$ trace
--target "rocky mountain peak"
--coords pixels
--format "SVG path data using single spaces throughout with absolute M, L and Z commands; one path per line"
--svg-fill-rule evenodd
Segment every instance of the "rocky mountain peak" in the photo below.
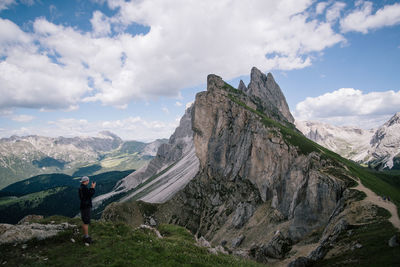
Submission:
M 251 80 L 247 88 L 246 93 L 251 96 L 255 96 L 261 99 L 264 105 L 268 106 L 271 105 L 275 106 L 290 123 L 294 123 L 294 119 L 290 112 L 286 99 L 281 90 L 279 86 L 275 81 L 271 73 L 265 74 L 255 67 L 253 67 L 250 76 Z
M 207 76 L 207 91 L 213 91 L 217 89 L 222 88 L 225 84 L 225 83 L 220 76 L 213 74 L 211 74 Z
M 238 91 L 239 90 L 246 92 L 247 91 L 247 87 L 246 86 L 242 80 L 241 79 L 238 87 Z
M 400 112 L 398 112 L 392 117 L 391 117 L 387 123 L 384 124 L 388 127 L 389 127 L 396 124 L 400 124 Z

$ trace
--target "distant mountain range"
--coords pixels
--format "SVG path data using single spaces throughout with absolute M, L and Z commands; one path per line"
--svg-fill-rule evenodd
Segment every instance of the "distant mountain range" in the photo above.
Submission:
M 101 132 L 95 137 L 75 137 L 71 138 L 61 137 L 53 138 L 33 135 L 20 137 L 16 136 L 0 139 L 0 189 L 10 184 L 36 175 L 50 173 L 62 173 L 74 176 L 78 176 L 96 174 L 103 172 L 116 170 L 120 171 L 139 168 L 151 160 L 156 154 L 158 147 L 168 141 L 164 139 L 155 141 L 151 143 L 146 143 L 135 141 L 124 141 L 113 133 L 109 132 Z
M 378 170 L 385 169 L 400 169 L 400 112 L 398 112 L 383 125 L 377 129 L 364 130 L 356 127 L 342 127 L 334 126 L 318 122 L 306 121 L 296 121 L 296 126 L 305 136 L 323 146 L 339 154 L 344 157 Z

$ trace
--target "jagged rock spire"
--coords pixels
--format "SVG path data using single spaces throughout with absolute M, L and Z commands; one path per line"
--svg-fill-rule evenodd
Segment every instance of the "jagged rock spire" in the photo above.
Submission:
M 248 90 L 246 86 L 242 80 L 241 79 L 238 87 L 238 91 L 239 90 L 246 92 L 248 91 L 246 90 Z
M 253 67 L 251 71 L 251 80 L 247 88 L 247 94 L 257 96 L 267 105 L 274 104 L 278 109 L 289 122 L 294 123 L 294 119 L 290 112 L 288 105 L 284 96 L 279 86 L 275 81 L 271 73 L 269 72 L 267 76 L 255 67 Z

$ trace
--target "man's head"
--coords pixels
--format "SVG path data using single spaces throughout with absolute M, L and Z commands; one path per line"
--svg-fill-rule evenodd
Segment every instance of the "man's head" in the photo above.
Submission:
M 80 183 L 81 181 L 81 184 L 87 185 L 89 182 L 89 178 L 90 177 L 84 176 L 82 177 Z

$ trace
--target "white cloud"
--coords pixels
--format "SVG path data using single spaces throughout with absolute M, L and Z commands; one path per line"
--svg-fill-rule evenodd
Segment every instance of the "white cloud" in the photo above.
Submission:
M 16 4 L 16 1 L 14 0 L 0 0 L 0 11 L 2 10 L 9 9 L 7 8 L 13 4 Z
M 331 93 L 327 93 L 317 97 L 309 97 L 296 105 L 296 109 L 294 113 L 296 120 L 314 120 L 339 125 L 352 125 L 359 126 L 363 128 L 370 128 L 378 126 L 384 122 L 394 114 L 400 111 L 400 92 L 391 91 L 363 93 L 362 91 L 351 88 L 342 88 Z
M 338 18 L 340 18 L 341 13 L 344 8 L 345 8 L 346 4 L 342 2 L 335 2 L 326 12 L 326 17 L 327 21 L 331 22 L 335 22 Z
M 192 102 L 188 102 L 185 106 L 186 109 L 190 108 L 194 103 L 194 101 L 190 101 Z
M 319 2 L 316 7 L 316 14 L 318 14 L 318 15 L 323 13 L 328 4 L 328 2 Z
M 400 23 L 400 4 L 396 3 L 392 5 L 387 5 L 380 9 L 375 12 L 375 14 L 372 14 L 373 10 L 373 3 L 368 1 L 364 2 L 360 2 L 358 9 L 352 12 L 344 18 L 340 22 L 342 32 L 346 32 L 355 31 L 364 33 L 368 33 L 369 30 L 377 29 L 386 26 L 390 26 L 395 25 Z
M 90 21 L 92 25 L 94 35 L 97 36 L 105 36 L 111 33 L 111 27 L 110 23 L 108 19 L 103 13 L 99 11 L 95 11 L 93 14 L 92 18 Z
M 163 107 L 162 110 L 164 113 L 169 114 L 169 109 L 165 107 Z
M 181 102 L 177 101 L 175 104 L 175 106 L 178 106 L 179 107 L 183 105 Z
M 0 132 L 0 136 L 4 137 L 8 137 L 12 135 L 24 135 L 35 134 L 45 136 L 50 136 L 54 137 L 61 136 L 69 137 L 78 136 L 95 136 L 102 131 L 110 131 L 116 134 L 125 140 L 135 140 L 148 142 L 160 138 L 169 138 L 179 124 L 179 120 L 174 120 L 170 122 L 152 121 L 145 120 L 140 117 L 129 117 L 124 119 L 111 121 L 99 121 L 93 122 L 83 119 L 77 119 L 67 118 L 49 122 L 47 126 L 37 127 L 25 127 L 13 130 L 8 130 L 4 129 Z
M 21 3 L 28 6 L 31 6 L 35 4 L 35 1 L 33 0 L 20 0 Z
M 312 18 L 306 11 L 313 4 L 311 0 L 280 0 L 272 1 L 254 0 L 251 5 L 244 1 L 214 1 L 154 0 L 152 1 L 108 1 L 108 5 L 116 10 L 115 17 L 107 17 L 98 11 L 94 12 L 91 21 L 94 30 L 86 34 L 77 29 L 54 24 L 43 18 L 36 19 L 33 25 L 34 33 L 24 33 L 13 23 L 7 20 L 0 21 L 8 27 L 0 30 L 0 40 L 6 38 L 9 42 L 1 45 L 2 51 L 1 56 L 5 57 L 0 75 L 3 97 L 0 106 L 52 108 L 75 106 L 82 101 L 97 101 L 107 105 L 124 106 L 134 99 L 149 99 L 160 96 L 178 97 L 181 89 L 200 84 L 205 81 L 207 74 L 216 73 L 228 80 L 247 73 L 253 65 L 264 71 L 274 68 L 284 70 L 303 68 L 312 64 L 312 53 L 321 51 L 344 40 L 343 36 L 334 32 L 329 23 Z M 123 29 L 134 22 L 149 26 L 149 34 L 133 36 L 122 32 L 110 37 L 110 33 Z M 17 61 L 25 56 L 29 62 Z M 6 31 L 13 33 L 1 35 Z
M 21 115 L 16 115 L 12 116 L 12 120 L 19 122 L 29 122 L 36 118 L 35 117 L 30 115 L 20 114 Z

